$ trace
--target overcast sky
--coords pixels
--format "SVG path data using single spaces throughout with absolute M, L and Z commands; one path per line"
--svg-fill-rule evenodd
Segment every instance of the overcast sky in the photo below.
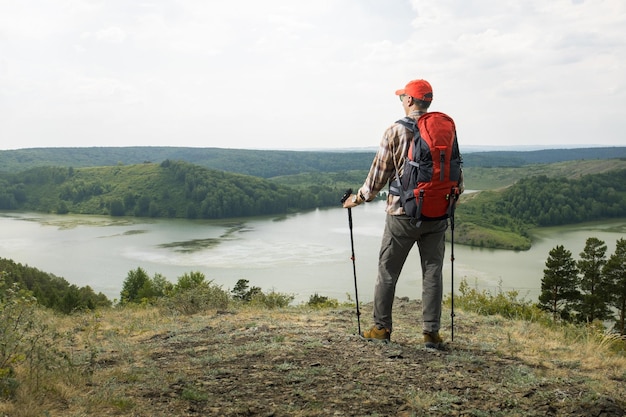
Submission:
M 246 0 L 0 0 L 0 148 L 115 146 L 175 146 L 286 149 L 377 147 L 384 130 L 404 113 L 394 91 L 412 79 L 423 78 L 432 83 L 435 97 L 431 110 L 448 112 L 456 121 L 460 145 L 571 146 L 596 145 L 626 146 L 626 1 L 622 0 Z

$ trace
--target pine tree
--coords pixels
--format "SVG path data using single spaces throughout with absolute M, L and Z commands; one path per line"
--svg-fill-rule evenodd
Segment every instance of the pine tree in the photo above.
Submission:
M 539 307 L 552 313 L 554 321 L 559 317 L 569 319 L 571 310 L 576 304 L 580 297 L 580 293 L 578 289 L 579 280 L 578 275 L 578 269 L 570 251 L 566 250 L 563 245 L 558 245 L 549 252 L 549 256 L 545 263 L 544 276 L 541 283 L 541 293 L 539 297 Z
M 578 310 L 580 314 L 579 321 L 590 322 L 597 320 L 603 320 L 611 318 L 612 316 L 609 306 L 611 295 L 611 289 L 608 281 L 602 272 L 602 269 L 606 263 L 606 253 L 607 247 L 605 242 L 593 237 L 587 239 L 584 250 L 580 254 L 581 259 L 577 262 L 577 266 L 581 275 L 580 285 L 581 293 L 581 302 Z
M 615 252 L 609 258 L 603 269 L 603 274 L 609 279 L 612 296 L 610 304 L 617 309 L 618 313 L 617 327 L 622 335 L 626 334 L 625 324 L 626 320 L 626 239 L 622 238 L 617 240 Z

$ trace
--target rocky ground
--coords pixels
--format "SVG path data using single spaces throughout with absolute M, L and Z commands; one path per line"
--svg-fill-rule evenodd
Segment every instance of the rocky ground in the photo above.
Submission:
M 99 415 L 166 416 L 541 416 L 626 416 L 626 370 L 615 369 L 604 374 L 589 371 L 580 360 L 559 360 L 559 352 L 568 348 L 558 345 L 547 347 L 547 356 L 530 355 L 516 331 L 509 328 L 507 321 L 459 313 L 455 321 L 455 339 L 443 351 L 424 349 L 419 324 L 420 302 L 398 300 L 394 309 L 395 326 L 391 344 L 367 343 L 356 336 L 357 324 L 354 309 L 315 310 L 289 309 L 280 311 L 245 309 L 183 319 L 161 326 L 158 331 L 133 335 L 124 348 L 110 348 L 99 356 L 97 370 L 87 391 L 99 399 L 81 407 L 87 415 L 97 407 Z M 362 329 L 370 325 L 370 305 L 362 308 Z M 450 339 L 449 325 L 443 335 Z M 68 406 L 68 415 L 78 415 Z

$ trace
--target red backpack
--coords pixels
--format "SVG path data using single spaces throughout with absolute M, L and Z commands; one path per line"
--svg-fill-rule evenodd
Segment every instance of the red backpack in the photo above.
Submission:
M 397 121 L 413 133 L 413 139 L 410 144 L 401 178 L 396 172 L 396 180 L 390 184 L 390 194 L 399 195 L 406 214 L 417 221 L 424 220 L 437 220 L 449 218 L 460 193 L 459 184 L 461 174 L 462 158 L 459 151 L 455 126 L 453 119 L 441 112 L 429 112 L 422 115 L 416 123 L 414 119 L 407 117 Z

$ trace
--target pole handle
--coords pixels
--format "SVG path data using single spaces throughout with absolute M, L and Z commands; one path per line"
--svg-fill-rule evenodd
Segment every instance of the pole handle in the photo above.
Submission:
M 343 204 L 349 197 L 352 193 L 353 192 L 352 188 L 348 188 L 345 193 L 341 199 L 341 204 Z

